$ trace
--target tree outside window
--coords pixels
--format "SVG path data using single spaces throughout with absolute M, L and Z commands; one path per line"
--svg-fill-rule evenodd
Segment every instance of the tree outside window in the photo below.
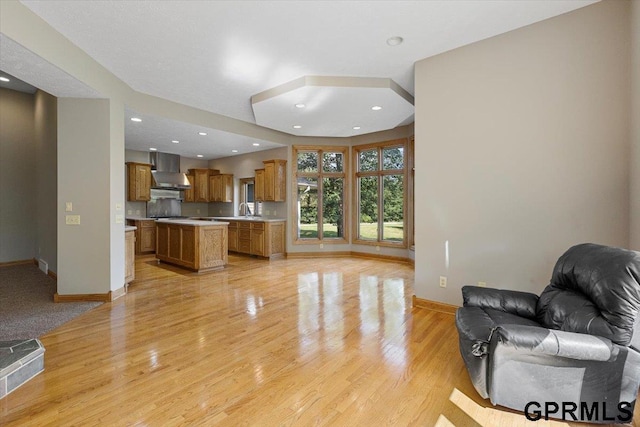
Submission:
M 355 190 L 357 206 L 356 221 L 356 229 L 354 235 L 354 241 L 358 243 L 378 244 L 382 243 L 391 246 L 406 245 L 405 215 L 406 205 L 406 160 L 405 156 L 406 140 L 398 140 L 377 144 L 354 147 L 354 156 L 356 160 L 356 186 Z
M 297 190 L 297 205 L 296 214 L 297 218 L 295 230 L 295 243 L 316 243 L 320 241 L 345 243 L 345 183 L 348 147 L 331 147 L 295 146 L 293 152 L 295 161 L 294 174 Z

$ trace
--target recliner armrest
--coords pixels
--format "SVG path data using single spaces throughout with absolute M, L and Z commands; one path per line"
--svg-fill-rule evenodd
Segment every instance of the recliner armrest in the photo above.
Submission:
M 472 307 L 489 308 L 506 312 L 530 319 L 536 319 L 536 308 L 538 296 L 532 293 L 516 291 L 477 287 L 478 286 L 462 286 L 463 304 L 466 307 Z
M 500 325 L 494 332 L 492 338 L 492 345 L 501 345 L 531 353 L 562 357 L 576 360 L 607 361 L 617 354 L 614 344 L 607 338 L 591 335 L 557 330 L 553 330 L 540 327 L 520 325 Z

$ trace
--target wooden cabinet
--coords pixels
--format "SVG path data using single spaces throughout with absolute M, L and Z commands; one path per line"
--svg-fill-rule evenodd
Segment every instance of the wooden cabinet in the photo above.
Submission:
M 238 221 L 238 253 L 251 254 L 251 223 L 247 221 Z
M 209 180 L 209 202 L 233 202 L 233 174 L 218 174 L 216 175 L 210 175 Z
M 281 202 L 286 201 L 286 160 L 275 160 L 263 161 L 265 167 L 264 170 L 264 201 L 268 201 Z
M 127 162 L 127 174 L 128 182 L 127 201 L 149 201 L 150 199 L 151 179 L 152 181 L 151 172 L 151 165 L 147 164 L 132 162 Z
M 189 170 L 189 172 L 186 176 L 189 182 L 191 187 L 189 189 L 185 189 L 184 192 L 183 201 L 186 202 L 194 202 L 195 200 L 195 193 L 194 189 L 195 181 L 195 176 Z
M 194 193 L 193 197 L 195 202 L 209 202 L 209 177 L 212 172 L 208 169 L 189 169 L 189 174 L 194 175 L 194 181 L 192 186 Z
M 229 240 L 229 251 L 269 258 L 284 257 L 286 245 L 285 238 L 286 221 L 267 221 L 245 220 L 239 220 L 237 221 L 231 221 L 229 227 L 229 235 L 231 236 L 233 229 L 237 234 L 237 243 Z
M 265 256 L 264 223 L 251 223 L 251 243 L 250 250 L 251 254 L 261 256 Z
M 192 225 L 175 222 L 167 222 L 157 221 L 157 250 L 156 257 L 161 260 L 197 271 L 206 271 L 221 268 L 228 263 L 227 238 L 227 226 L 213 223 L 209 225 Z
M 238 223 L 234 221 L 229 221 L 228 230 L 228 250 L 236 252 L 238 251 Z
M 155 220 L 151 219 L 129 219 L 127 221 L 128 225 L 132 225 L 138 227 L 135 231 L 135 255 L 144 254 L 155 253 L 156 249 L 156 227 Z
M 135 243 L 136 239 L 134 230 L 125 232 L 125 286 L 135 279 Z
M 254 195 L 254 200 L 257 201 L 261 201 L 261 202 L 265 201 L 265 169 L 256 169 L 255 172 Z

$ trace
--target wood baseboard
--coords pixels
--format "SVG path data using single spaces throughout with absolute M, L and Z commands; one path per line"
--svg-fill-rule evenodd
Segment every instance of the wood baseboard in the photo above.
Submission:
M 110 302 L 126 294 L 126 289 L 123 287 L 104 294 L 77 294 L 61 295 L 56 292 L 54 295 L 54 302 L 72 302 L 91 301 L 106 302 Z
M 418 298 L 413 294 L 413 307 L 422 308 L 445 313 L 450 314 L 455 314 L 459 307 L 457 306 L 439 302 Z
M 393 256 L 378 254 L 374 254 L 362 252 L 348 251 L 336 251 L 334 252 L 288 252 L 286 256 L 289 259 L 327 258 L 340 258 L 351 257 L 396 262 L 411 264 L 413 264 L 413 260 L 408 258 Z
M 298 259 L 319 258 L 345 257 L 351 256 L 351 252 L 345 251 L 340 252 L 336 251 L 337 252 L 289 252 L 285 255 L 289 259 Z
M 57 281 L 57 274 L 54 272 L 50 270 L 48 270 L 48 276 Z
M 34 259 L 28 259 L 24 260 L 20 260 L 0 263 L 0 268 L 2 267 L 6 267 L 18 265 L 24 265 L 34 263 L 34 261 L 37 266 L 37 261 Z

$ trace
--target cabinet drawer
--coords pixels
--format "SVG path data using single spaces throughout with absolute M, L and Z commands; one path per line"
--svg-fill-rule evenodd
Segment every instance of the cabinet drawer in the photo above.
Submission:
M 238 230 L 238 236 L 239 240 L 250 240 L 251 236 L 251 231 L 247 229 L 242 229 L 242 228 Z
M 234 221 L 227 221 L 229 222 L 228 226 L 229 230 L 231 228 L 237 228 L 238 226 L 238 222 Z
M 238 243 L 238 252 L 245 253 L 250 253 L 251 247 L 251 241 L 249 240 L 239 240 Z
M 248 222 L 240 221 L 242 222 L 238 222 L 238 227 L 242 229 L 242 228 L 246 229 L 250 229 L 252 223 Z
M 255 222 L 251 224 L 251 228 L 257 230 L 263 230 L 264 228 L 264 223 L 262 222 Z

